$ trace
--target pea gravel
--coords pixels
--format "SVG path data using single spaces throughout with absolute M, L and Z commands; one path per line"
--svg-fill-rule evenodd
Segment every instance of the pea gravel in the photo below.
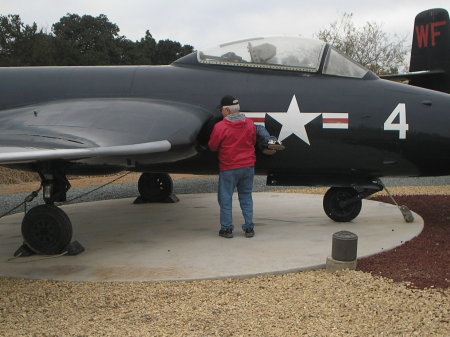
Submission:
M 0 279 L 0 289 L 2 296 L 0 303 L 0 336 L 203 336 L 449 336 L 449 291 L 411 289 L 402 284 L 361 272 L 353 271 L 343 271 L 331 274 L 321 270 L 303 273 L 260 277 L 249 279 L 239 279 L 187 282 L 137 283 L 78 283 Z
M 0 336 L 73 337 L 97 336 L 338 336 L 450 336 L 450 289 L 415 289 L 404 283 L 395 283 L 391 280 L 359 271 L 342 271 L 332 274 L 320 270 L 309 272 L 241 279 L 215 280 L 191 282 L 157 282 L 112 283 L 36 281 L 0 278 Z M 406 194 L 427 194 L 436 192 L 426 187 L 416 187 L 413 192 L 407 187 Z M 208 181 L 202 189 L 214 189 L 213 184 Z M 448 186 L 441 186 L 440 193 L 450 190 Z M 308 193 L 323 193 L 316 189 L 311 189 Z M 400 187 L 399 194 L 406 193 Z M 184 185 L 179 185 L 180 193 Z

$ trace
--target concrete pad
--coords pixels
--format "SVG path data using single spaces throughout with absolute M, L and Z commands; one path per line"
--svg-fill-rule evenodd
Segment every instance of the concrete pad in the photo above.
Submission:
M 255 237 L 245 238 L 240 228 L 242 221 L 237 196 L 234 203 L 235 236 L 231 239 L 219 238 L 219 209 L 215 194 L 193 194 L 179 195 L 181 202 L 173 204 L 132 204 L 133 199 L 122 199 L 75 204 L 62 207 L 71 219 L 74 227 L 73 240 L 78 240 L 87 250 L 79 255 L 45 259 L 41 256 L 24 257 L 8 261 L 22 243 L 20 229 L 23 214 L 16 214 L 0 219 L 0 276 L 22 278 L 79 281 L 141 281 L 186 280 L 233 277 L 302 270 L 324 267 L 327 259 L 331 254 L 332 234 L 343 229 L 358 235 L 358 258 L 391 249 L 418 235 L 423 227 L 423 219 L 416 213 L 414 223 L 406 223 L 398 209 L 392 205 L 364 200 L 361 214 L 350 223 L 335 223 L 326 216 L 322 208 L 322 196 L 286 193 L 254 193 Z

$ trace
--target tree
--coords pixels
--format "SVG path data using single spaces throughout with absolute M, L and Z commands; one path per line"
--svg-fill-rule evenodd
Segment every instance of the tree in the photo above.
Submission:
M 119 35 L 119 27 L 115 24 L 110 22 L 106 16 L 102 14 L 97 17 L 87 15 L 67 14 L 52 26 L 52 33 L 48 34 L 38 29 L 36 23 L 29 25 L 24 24 L 18 15 L 0 16 L 0 66 L 26 66 L 49 65 L 137 65 L 168 64 L 185 55 L 192 52 L 193 47 L 189 45 L 182 45 L 178 42 L 169 40 L 162 40 L 157 43 L 148 30 L 140 41 L 134 42 Z
M 97 65 L 120 64 L 120 59 L 121 53 L 119 48 L 121 41 L 125 38 L 118 35 L 119 29 L 117 25 L 110 22 L 106 16 L 101 14 L 97 17 L 86 15 L 80 16 L 76 14 L 68 14 L 61 18 L 59 22 L 54 24 L 52 29 L 57 41 L 57 47 L 60 52 L 59 58 L 62 64 L 69 65 Z
M 0 16 L 0 66 L 15 66 L 44 65 L 52 64 L 53 60 L 51 56 L 54 46 L 51 37 L 41 31 L 43 30 L 38 31 L 36 23 L 29 25 L 25 25 L 21 20 L 19 15 L 9 15 L 5 16 Z
M 19 58 L 21 66 L 50 66 L 57 65 L 56 55 L 57 53 L 55 41 L 54 37 L 50 35 L 45 33 L 41 30 L 32 36 L 27 42 L 23 44 L 23 48 L 18 49 L 18 53 L 22 56 Z
M 121 44 L 122 56 L 122 64 L 135 65 L 150 65 L 154 64 L 157 43 L 148 30 L 147 30 L 144 37 L 139 41 L 133 42 L 129 40 L 123 40 Z
M 181 46 L 182 45 L 178 42 L 167 39 L 165 40 L 160 40 L 156 46 L 156 52 L 154 58 L 154 64 L 162 65 L 171 63 L 179 58 L 188 54 L 193 51 L 193 47 L 189 45 L 185 45 Z
M 353 59 L 357 62 L 378 74 L 391 74 L 398 73 L 399 69 L 406 67 L 406 57 L 408 53 L 408 49 L 405 45 L 406 37 L 401 38 L 396 35 L 392 36 L 384 32 L 380 24 L 373 22 L 368 22 L 361 28 L 357 28 L 353 22 L 353 14 L 349 13 L 344 13 L 341 19 L 330 24 L 329 28 L 320 30 L 316 37 L 324 41 L 329 43 Z

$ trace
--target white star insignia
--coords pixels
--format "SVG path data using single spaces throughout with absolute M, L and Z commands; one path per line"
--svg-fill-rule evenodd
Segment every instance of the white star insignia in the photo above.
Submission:
M 288 137 L 293 134 L 295 135 L 309 145 L 310 145 L 309 139 L 305 127 L 306 125 L 316 118 L 322 114 L 320 113 L 301 113 L 295 96 L 294 94 L 289 107 L 287 113 L 268 113 L 269 117 L 270 116 L 281 124 L 282 124 L 282 128 L 279 136 L 279 140 L 282 141 Z

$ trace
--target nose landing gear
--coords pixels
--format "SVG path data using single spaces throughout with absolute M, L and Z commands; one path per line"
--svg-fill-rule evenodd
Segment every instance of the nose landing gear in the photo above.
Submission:
M 362 199 L 366 198 L 371 195 L 383 189 L 382 185 L 374 184 L 364 188 L 357 189 L 350 187 L 331 187 L 326 193 L 323 200 L 323 207 L 326 214 L 329 218 L 337 222 L 347 222 L 352 220 L 358 216 L 362 207 Z
M 352 220 L 358 216 L 361 210 L 362 206 L 362 200 L 355 200 L 351 203 L 345 202 L 348 200 L 354 199 L 358 194 L 356 190 L 352 188 L 345 188 L 331 187 L 326 193 L 323 200 L 323 207 L 325 212 L 328 217 L 337 222 L 347 222 Z

